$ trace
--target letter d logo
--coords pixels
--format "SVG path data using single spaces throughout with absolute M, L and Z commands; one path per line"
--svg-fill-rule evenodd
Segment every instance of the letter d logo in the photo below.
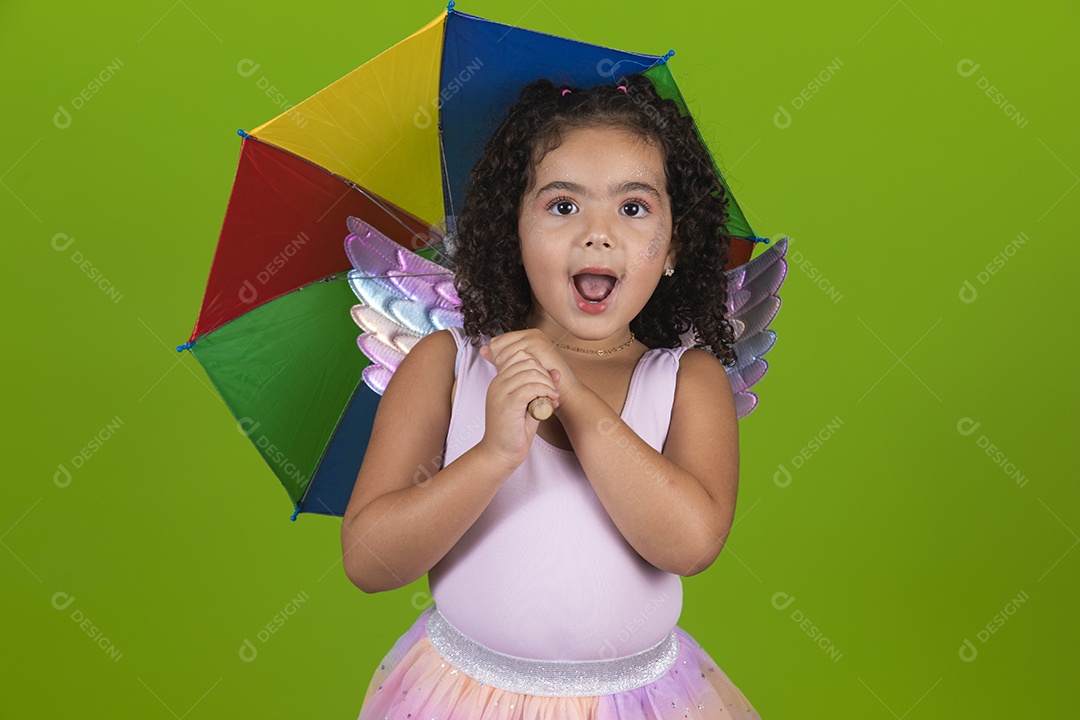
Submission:
M 969 436 L 974 433 L 981 424 L 981 422 L 978 422 L 968 417 L 964 417 L 959 420 L 957 424 L 957 429 L 958 433 L 965 436 Z
M 52 596 L 51 602 L 54 608 L 58 610 L 64 610 L 73 602 L 74 597 L 63 591 L 59 591 Z
M 774 473 L 773 482 L 779 487 L 783 488 L 789 486 L 792 480 L 792 475 L 787 469 L 785 465 L 782 464 L 778 466 L 778 470 Z
M 978 293 L 977 289 L 969 281 L 965 279 L 964 284 L 959 291 L 959 297 L 960 301 L 966 304 L 972 303 L 977 299 Z
M 785 592 L 781 591 L 776 593 L 772 597 L 772 604 L 775 609 L 780 610 L 786 609 L 793 602 L 794 597 Z
M 415 127 L 422 130 L 428 128 L 432 122 L 432 117 L 425 107 L 419 105 L 417 111 L 414 115 L 413 120 Z
M 243 662 L 252 662 L 257 658 L 258 650 L 250 641 L 251 640 L 245 638 L 244 642 L 239 649 L 239 656 Z
M 966 58 L 959 61 L 957 65 L 957 72 L 963 77 L 969 77 L 977 71 L 981 65 L 970 59 Z
M 243 77 L 249 77 L 257 71 L 261 67 L 261 63 L 257 63 L 250 59 L 245 58 L 238 62 L 237 69 L 238 74 Z
M 72 119 L 71 115 L 63 105 L 58 105 L 58 111 L 54 114 L 53 123 L 59 129 L 66 129 L 71 126 Z
M 792 119 L 790 114 L 782 104 L 778 108 L 778 112 L 774 114 L 773 122 L 776 127 L 780 129 L 786 129 L 791 125 Z

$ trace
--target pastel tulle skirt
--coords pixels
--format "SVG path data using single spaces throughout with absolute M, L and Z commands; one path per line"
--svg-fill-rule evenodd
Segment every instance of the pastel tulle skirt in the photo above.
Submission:
M 608 694 L 563 696 L 533 694 L 500 688 L 496 683 L 477 681 L 437 651 L 436 644 L 448 655 L 441 631 L 429 638 L 428 619 L 436 609 L 433 605 L 423 611 L 410 628 L 395 643 L 376 670 L 366 693 L 358 720 L 752 720 L 761 718 L 745 697 L 694 639 L 677 625 L 673 631 L 679 642 L 668 650 L 676 658 L 665 673 L 638 687 Z

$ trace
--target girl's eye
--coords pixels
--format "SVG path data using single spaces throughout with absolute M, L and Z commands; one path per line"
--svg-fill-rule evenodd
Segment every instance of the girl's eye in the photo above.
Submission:
M 560 198 L 549 204 L 548 209 L 553 211 L 558 215 L 568 215 L 574 213 L 577 209 L 575 204 L 571 200 Z
M 628 201 L 622 205 L 622 209 L 623 213 L 631 217 L 639 217 L 643 215 L 648 211 L 648 207 L 644 203 L 636 201 Z

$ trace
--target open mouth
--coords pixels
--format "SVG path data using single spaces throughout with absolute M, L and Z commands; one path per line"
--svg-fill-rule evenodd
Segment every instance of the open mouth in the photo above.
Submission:
M 592 304 L 600 303 L 610 295 L 616 284 L 616 278 L 609 275 L 582 273 L 573 277 L 573 281 L 578 292 L 583 299 Z

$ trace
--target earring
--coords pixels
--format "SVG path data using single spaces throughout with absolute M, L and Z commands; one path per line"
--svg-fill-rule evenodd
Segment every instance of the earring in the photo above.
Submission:
M 672 276 L 674 273 L 674 268 L 669 266 L 667 266 L 664 271 L 664 275 L 668 277 Z

